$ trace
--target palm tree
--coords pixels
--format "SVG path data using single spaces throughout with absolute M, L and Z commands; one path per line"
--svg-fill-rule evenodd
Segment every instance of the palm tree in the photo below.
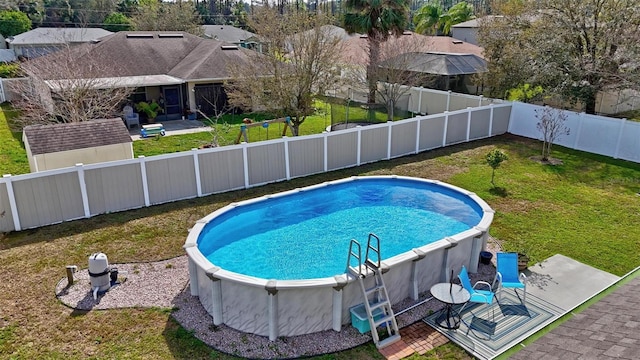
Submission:
M 416 13 L 413 20 L 416 27 L 415 32 L 426 35 L 437 35 L 439 29 L 441 31 L 441 18 L 443 14 L 443 9 L 442 4 L 438 1 L 432 1 L 422 6 Z
M 369 60 L 367 68 L 367 79 L 369 91 L 368 100 L 370 104 L 375 103 L 376 80 L 373 74 L 379 60 L 380 52 L 380 44 L 385 41 L 392 35 L 397 36 L 401 36 L 408 25 L 409 5 L 409 0 L 347 0 L 345 5 L 346 11 L 343 18 L 345 30 L 350 34 L 357 33 L 366 34 L 369 47 Z
M 474 13 L 474 9 L 472 5 L 466 2 L 459 2 L 448 10 L 445 14 L 441 15 L 441 25 L 442 31 L 444 35 L 449 35 L 451 30 L 452 26 L 475 18 Z

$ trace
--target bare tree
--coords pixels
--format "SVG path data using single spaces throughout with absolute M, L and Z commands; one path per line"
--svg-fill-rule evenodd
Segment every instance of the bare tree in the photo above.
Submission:
M 570 129 L 565 124 L 568 117 L 567 113 L 563 110 L 552 108 L 548 106 L 544 106 L 546 107 L 535 109 L 535 116 L 538 120 L 537 127 L 542 134 L 543 139 L 542 160 L 544 161 L 548 161 L 551 153 L 551 145 L 562 135 L 569 135 Z
M 117 68 L 117 64 L 106 64 L 102 62 L 89 52 L 91 44 L 85 44 L 74 47 L 69 47 L 44 56 L 22 62 L 21 69 L 25 77 L 24 81 L 12 82 L 10 91 L 14 94 L 12 101 L 13 105 L 20 110 L 20 116 L 15 125 L 22 127 L 33 124 L 41 124 L 55 122 L 80 122 L 100 118 L 108 118 L 120 116 L 121 108 L 133 89 L 124 87 L 118 83 L 118 79 L 110 76 Z
M 414 34 L 408 33 L 398 38 L 391 38 L 380 45 L 380 61 L 376 67 L 372 70 L 372 74 L 378 82 L 376 89 L 376 93 L 385 105 L 389 121 L 393 121 L 394 110 L 397 106 L 398 101 L 404 96 L 408 94 L 412 86 L 428 86 L 434 84 L 438 76 L 425 72 L 424 62 L 422 55 L 429 49 L 430 44 L 419 40 Z M 366 78 L 361 76 L 360 80 L 361 84 L 366 84 Z
M 225 84 L 231 105 L 241 108 L 266 111 L 275 115 L 290 116 L 294 135 L 298 134 L 299 127 L 314 110 L 313 99 L 316 94 L 324 94 L 325 89 L 331 88 L 338 77 L 335 66 L 340 50 L 340 39 L 331 34 L 329 27 L 323 25 L 329 24 L 331 19 L 321 14 L 313 16 L 298 12 L 279 14 L 276 9 L 264 7 L 249 18 L 250 25 L 267 45 L 263 54 L 254 53 L 252 61 L 233 66 L 230 71 L 234 80 Z

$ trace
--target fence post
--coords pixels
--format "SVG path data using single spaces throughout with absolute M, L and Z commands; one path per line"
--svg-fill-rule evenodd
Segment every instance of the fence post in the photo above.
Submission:
M 83 165 L 82 163 L 76 163 L 75 166 L 77 171 L 82 200 L 85 218 L 89 218 L 91 216 L 88 199 L 88 193 L 87 193 L 85 177 Z
M 391 159 L 392 143 L 392 135 L 393 121 L 389 121 L 387 122 L 388 126 L 388 135 L 387 154 L 387 159 Z
M 619 150 L 620 148 L 620 144 L 624 131 L 623 131 L 627 122 L 627 119 L 625 118 L 624 117 L 620 123 L 621 123 L 619 130 L 616 145 L 615 152 L 613 156 L 613 158 L 618 159 Z
M 418 98 L 419 96 L 418 103 L 418 109 L 417 113 L 421 115 L 423 114 L 421 107 L 423 91 L 425 89 L 421 86 L 418 90 Z
M 492 132 L 494 113 L 494 105 L 492 102 L 490 105 L 489 103 L 490 113 L 490 119 L 488 133 L 488 137 L 490 137 L 492 136 Z
M 192 152 L 194 165 L 195 178 L 196 184 L 197 194 L 198 198 L 203 196 L 201 182 L 201 178 L 199 166 L 199 160 L 198 153 L 196 148 L 191 148 Z
M 471 107 L 467 107 L 468 116 L 467 117 L 467 121 L 466 138 L 466 142 L 469 142 L 470 136 L 470 130 L 472 109 Z
M 144 155 L 140 155 L 138 158 L 140 163 L 141 176 L 142 178 L 143 193 L 145 205 L 147 207 L 151 206 L 150 205 L 150 199 L 149 195 L 148 182 L 146 168 L 146 159 Z
M 248 156 L 247 145 L 246 141 L 241 143 L 242 147 L 243 163 L 244 178 L 244 182 L 245 188 L 249 188 L 249 175 Z
M 448 124 L 448 119 L 449 115 L 447 110 L 443 113 L 445 114 L 445 119 L 443 131 L 442 146 L 443 147 L 447 146 L 446 145 L 447 130 Z
M 283 136 L 284 153 L 285 161 L 285 168 L 286 180 L 291 180 L 290 167 L 289 146 L 289 141 L 287 136 Z
M 10 174 L 6 174 L 2 177 L 7 180 L 5 182 L 10 206 L 10 210 L 12 215 L 15 231 L 22 231 L 16 202 L 15 194 L 13 188 L 12 182 L 12 178 Z
M 581 112 L 580 114 L 579 112 L 578 124 L 576 132 L 576 135 L 573 146 L 572 147 L 573 149 L 577 149 L 577 147 L 581 133 L 582 124 L 584 120 L 585 112 Z
M 357 161 L 356 165 L 359 166 L 360 166 L 361 158 L 361 138 L 362 126 L 357 126 L 357 150 L 356 148 L 357 154 Z
M 328 139 L 329 133 L 325 131 L 323 134 L 324 135 L 323 140 L 323 162 L 324 172 L 328 172 Z
M 450 89 L 447 94 L 447 100 L 446 111 L 450 111 L 450 103 L 452 91 Z
M 483 106 L 482 105 L 483 95 L 480 95 L 479 98 L 478 108 L 479 107 Z
M 416 121 L 416 137 L 415 152 L 416 154 L 419 153 L 420 137 L 420 131 L 421 119 L 417 118 Z

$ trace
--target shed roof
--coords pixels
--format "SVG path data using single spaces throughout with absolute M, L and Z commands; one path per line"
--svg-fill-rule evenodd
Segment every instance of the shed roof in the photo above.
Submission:
M 40 27 L 17 35 L 6 40 L 13 45 L 45 45 L 85 42 L 89 42 L 114 33 L 101 28 L 62 28 Z
M 77 123 L 66 123 L 46 125 L 30 125 L 24 128 L 24 136 L 29 145 L 32 154 L 35 155 L 102 146 L 133 142 L 122 119 L 118 118 L 112 119 L 101 119 L 88 121 Z

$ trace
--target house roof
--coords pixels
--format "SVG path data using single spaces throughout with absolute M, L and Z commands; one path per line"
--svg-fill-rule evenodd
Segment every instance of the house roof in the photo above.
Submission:
M 408 54 L 398 55 L 404 57 L 402 63 L 404 68 L 409 71 L 440 75 L 456 75 L 473 74 L 486 71 L 487 64 L 485 60 L 473 54 L 456 54 L 434 53 L 422 53 L 417 52 Z M 387 64 L 397 64 L 398 62 L 391 59 L 380 64 L 384 67 L 387 62 Z
M 17 60 L 16 54 L 15 53 L 13 49 L 0 49 L 0 63 L 7 62 L 12 62 Z
M 66 123 L 46 125 L 30 125 L 24 128 L 24 136 L 30 147 L 32 155 L 36 155 L 87 148 L 125 143 L 131 143 L 132 141 L 124 123 L 121 118 L 115 118 L 111 119 L 101 119 L 88 121 L 77 123 Z
M 240 28 L 228 25 L 202 25 L 204 32 L 205 36 L 212 39 L 217 40 L 223 41 L 231 43 L 240 43 L 244 42 L 248 39 L 257 37 L 257 35 L 253 33 Z
M 77 64 L 91 64 L 100 69 L 99 78 L 105 79 L 114 78 L 121 87 L 134 82 L 136 86 L 158 85 L 159 76 L 163 76 L 173 84 L 191 80 L 223 80 L 231 77 L 227 64 L 251 61 L 250 56 L 255 52 L 232 44 L 216 40 L 206 39 L 184 32 L 119 32 L 103 38 L 99 41 L 80 45 L 67 49 L 78 59 Z M 57 52 L 32 61 L 56 61 L 57 56 L 63 57 L 67 55 Z M 105 81 L 106 87 L 113 87 L 114 81 Z M 144 80 L 144 84 L 137 82 Z M 52 73 L 51 78 L 56 76 Z
M 21 45 L 25 46 L 32 45 L 49 45 L 71 43 L 76 43 L 89 42 L 114 33 L 100 28 L 59 28 L 39 27 L 7 39 L 7 42 L 13 45 Z
M 382 52 L 389 51 L 394 55 L 399 51 L 404 52 L 425 52 L 455 54 L 473 54 L 483 59 L 483 48 L 448 36 L 427 36 L 411 32 L 405 32 L 405 34 L 399 38 L 391 37 L 382 45 Z M 368 41 L 366 36 L 358 36 L 349 38 L 343 42 L 343 50 L 341 53 L 341 58 L 344 63 L 351 64 L 365 65 L 368 61 Z

